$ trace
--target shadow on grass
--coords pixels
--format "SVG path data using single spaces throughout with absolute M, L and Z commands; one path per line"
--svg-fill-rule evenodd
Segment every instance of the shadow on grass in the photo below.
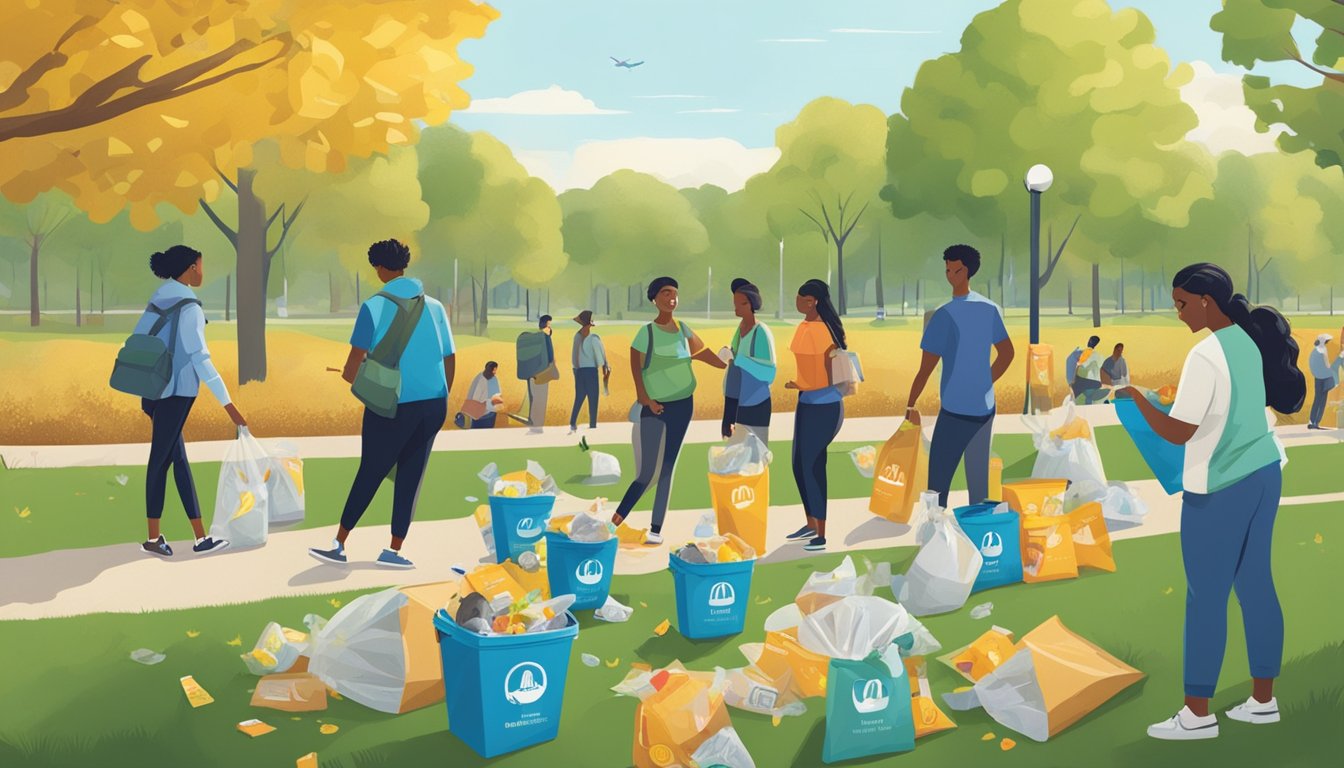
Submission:
M 143 729 L 133 729 L 120 732 L 91 737 L 87 736 L 43 736 L 33 739 L 0 737 L 0 765 L 51 768 L 84 768 L 88 766 L 108 764 L 102 761 L 113 755 L 140 755 L 151 741 L 151 735 Z
M 730 644 L 741 642 L 740 638 L 735 635 L 726 637 L 701 640 L 694 640 L 684 637 L 673 629 L 661 637 L 654 636 L 649 638 L 635 650 L 639 658 L 656 669 L 664 667 L 673 661 L 679 660 L 691 667 L 695 661 L 714 654 Z

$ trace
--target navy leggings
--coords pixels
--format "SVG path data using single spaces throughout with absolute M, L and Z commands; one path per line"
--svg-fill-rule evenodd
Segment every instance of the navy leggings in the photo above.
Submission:
M 201 519 L 201 511 L 182 435 L 187 418 L 196 397 L 171 396 L 157 400 L 142 399 L 142 410 L 152 419 L 152 439 L 146 477 L 146 514 L 149 519 L 160 519 L 164 508 L 168 471 L 171 464 L 180 499 L 190 520 Z
M 378 415 L 366 409 L 363 418 L 360 463 L 341 518 L 340 526 L 347 531 L 354 529 L 384 480 L 395 466 L 397 471 L 394 483 L 392 522 L 392 537 L 406 538 L 413 517 L 421 485 L 435 437 L 446 421 L 447 399 L 436 399 L 398 404 L 396 416 L 390 419 Z
M 615 513 L 625 519 L 657 475 L 657 486 L 652 512 L 651 532 L 660 533 L 668 507 L 676 463 L 693 414 L 693 396 L 678 400 L 661 402 L 664 411 L 657 416 L 647 407 L 642 408 L 639 426 L 638 471 L 636 479 L 630 484 Z
M 816 404 L 806 403 L 799 401 L 795 413 L 795 430 L 792 447 L 792 468 L 807 517 L 822 520 L 827 518 L 827 451 L 839 430 L 843 417 L 843 402 Z

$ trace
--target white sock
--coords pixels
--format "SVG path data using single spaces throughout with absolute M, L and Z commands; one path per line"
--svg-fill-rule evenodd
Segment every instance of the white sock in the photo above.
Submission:
M 202 544 L 208 537 L 201 537 L 196 539 L 195 543 L 198 545 Z
M 333 539 L 332 544 L 334 550 L 339 552 L 343 550 L 343 543 L 337 539 Z

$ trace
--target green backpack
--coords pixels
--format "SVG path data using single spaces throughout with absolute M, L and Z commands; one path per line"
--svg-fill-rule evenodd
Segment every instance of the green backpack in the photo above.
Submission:
M 152 400 L 161 399 L 173 375 L 173 356 L 177 341 L 178 322 L 181 311 L 190 304 L 201 305 L 199 300 L 185 297 L 164 310 L 150 303 L 145 311 L 157 314 L 158 318 L 147 333 L 130 335 L 118 352 L 109 383 L 114 390 Z M 171 333 L 168 342 L 157 336 L 167 323 L 171 323 Z
M 400 298 L 383 291 L 377 294 L 397 305 L 397 312 L 387 332 L 368 354 L 360 365 L 351 388 L 352 393 L 371 411 L 386 418 L 395 418 L 401 388 L 400 359 L 424 311 L 424 294 L 407 299 Z

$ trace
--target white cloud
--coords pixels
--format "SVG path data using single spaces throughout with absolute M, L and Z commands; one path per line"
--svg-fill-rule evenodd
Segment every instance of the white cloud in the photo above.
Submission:
M 910 30 L 888 29 L 864 28 L 838 28 L 829 30 L 831 33 L 844 34 L 869 34 L 892 35 L 919 35 L 938 34 L 938 32 L 930 30 Z
M 682 110 L 677 113 L 680 114 L 715 114 L 736 113 L 742 110 L 735 108 L 706 108 L 704 109 Z
M 1246 155 L 1278 151 L 1274 140 L 1283 129 L 1276 127 L 1268 133 L 1256 133 L 1254 113 L 1245 104 L 1241 79 L 1238 75 L 1218 73 L 1207 62 L 1195 61 L 1190 64 L 1195 72 L 1191 82 L 1181 88 L 1181 96 L 1196 112 L 1200 124 L 1186 136 L 1189 140 L 1203 144 L 1215 155 L 1232 150 Z
M 486 98 L 473 100 L 464 113 L 469 114 L 550 115 L 597 115 L 628 114 L 621 110 L 603 109 L 577 91 L 567 90 L 557 84 L 545 89 L 523 91 L 507 97 Z
M 583 143 L 572 153 L 562 152 L 519 150 L 513 153 L 530 173 L 543 179 L 558 191 L 573 188 L 588 188 L 604 176 L 621 169 L 630 169 L 650 174 L 678 188 L 695 187 L 710 183 L 732 191 L 741 189 L 748 178 L 771 167 L 780 156 L 776 147 L 748 148 L 731 138 L 700 139 L 634 138 Z
M 771 38 L 758 41 L 764 43 L 823 43 L 828 42 L 824 39 L 818 38 Z
M 679 94 L 658 94 L 656 95 L 643 95 L 635 96 L 635 98 L 646 99 L 702 99 L 707 97 L 701 95 Z

